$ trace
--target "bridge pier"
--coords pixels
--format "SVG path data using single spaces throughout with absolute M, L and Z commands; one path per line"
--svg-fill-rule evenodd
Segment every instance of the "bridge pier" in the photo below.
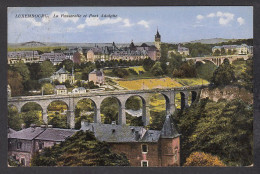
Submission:
M 101 123 L 101 115 L 100 108 L 95 108 L 94 122 L 95 123 Z
M 149 110 L 150 105 L 148 104 L 143 104 L 142 111 L 142 119 L 144 126 L 146 126 L 150 124 L 150 108 Z M 145 103 L 147 103 L 146 101 Z
M 42 115 L 43 121 L 45 124 L 48 124 L 48 116 L 47 111 L 42 111 Z
M 126 116 L 125 107 L 120 106 L 122 107 L 119 109 L 118 118 L 118 124 L 121 125 L 125 125 L 126 123 Z
M 67 110 L 67 124 L 69 128 L 74 129 L 75 127 L 75 115 L 74 110 Z

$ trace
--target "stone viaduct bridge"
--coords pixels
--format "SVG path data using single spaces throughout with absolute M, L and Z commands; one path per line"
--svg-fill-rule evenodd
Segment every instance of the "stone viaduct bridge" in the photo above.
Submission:
M 199 97 L 202 89 L 208 86 L 205 85 L 203 86 L 182 87 L 174 88 L 153 89 L 149 90 L 135 90 L 109 91 L 104 92 L 80 94 L 56 95 L 30 96 L 8 97 L 8 105 L 14 105 L 18 110 L 18 112 L 21 112 L 22 108 L 26 103 L 33 102 L 38 104 L 41 106 L 42 110 L 43 121 L 47 124 L 48 122 L 48 118 L 47 109 L 50 104 L 55 101 L 62 101 L 66 103 L 68 109 L 67 112 L 67 123 L 70 128 L 74 128 L 75 124 L 75 115 L 74 111 L 78 102 L 83 99 L 90 99 L 94 104 L 94 122 L 101 123 L 101 115 L 100 110 L 101 104 L 104 99 L 109 97 L 113 97 L 117 99 L 119 105 L 118 122 L 121 125 L 126 124 L 126 119 L 125 106 L 127 99 L 133 96 L 139 96 L 142 101 L 142 120 L 144 125 L 148 125 L 150 121 L 149 101 L 151 94 L 158 93 L 162 94 L 164 96 L 166 103 L 166 114 L 173 114 L 176 109 L 175 101 L 175 97 L 177 93 L 181 93 L 181 109 L 189 106 L 188 101 L 188 96 L 191 95 L 191 104 L 200 98 Z
M 247 55 L 233 55 L 219 56 L 203 57 L 198 57 L 186 58 L 186 60 L 193 60 L 196 62 L 194 63 L 199 62 L 205 63 L 205 61 L 209 61 L 213 63 L 217 66 L 218 66 L 223 63 L 225 59 L 228 59 L 230 62 L 231 63 L 236 60 L 241 59 L 246 60 L 253 57 L 253 55 L 251 54 Z

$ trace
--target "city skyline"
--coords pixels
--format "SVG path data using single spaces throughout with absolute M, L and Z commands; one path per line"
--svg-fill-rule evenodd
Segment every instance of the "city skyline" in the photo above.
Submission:
M 227 7 L 223 6 L 212 6 L 200 7 L 197 6 L 193 7 L 105 7 L 24 7 L 22 8 L 8 7 L 8 43 L 19 43 L 32 41 L 45 42 L 70 43 L 108 43 L 112 42 L 121 43 L 128 43 L 132 40 L 135 42 L 152 42 L 158 26 L 162 38 L 162 42 L 172 42 L 176 43 L 204 39 L 220 38 L 231 39 L 245 39 L 253 37 L 253 7 L 247 6 L 248 7 L 232 6 Z M 43 18 L 21 18 L 21 14 L 44 14 L 48 16 Z M 110 15 L 113 17 L 102 17 L 102 14 Z M 74 17 L 65 17 L 68 15 L 74 15 Z

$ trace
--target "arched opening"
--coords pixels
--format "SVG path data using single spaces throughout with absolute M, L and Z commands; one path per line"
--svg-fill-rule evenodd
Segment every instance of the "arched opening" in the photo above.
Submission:
M 57 100 L 50 103 L 47 108 L 48 120 L 48 124 L 51 125 L 56 128 L 66 128 L 68 127 L 67 120 L 67 115 L 68 105 L 63 101 Z
M 188 105 L 191 106 L 194 101 L 195 103 L 195 101 L 197 97 L 197 92 L 195 91 L 190 91 L 188 97 Z
M 8 128 L 10 128 L 18 131 L 19 130 L 22 128 L 22 124 L 23 122 L 19 115 L 18 109 L 15 105 L 9 104 L 8 107 Z
M 127 125 L 136 126 L 143 126 L 144 124 L 142 116 L 147 113 L 144 113 L 146 108 L 144 108 L 146 104 L 144 99 L 141 97 L 137 95 L 136 95 L 128 98 L 125 104 L 126 112 L 126 123 Z
M 166 95 L 159 93 L 154 93 L 156 94 L 151 94 L 150 99 L 150 126 L 149 124 L 150 129 L 159 130 L 161 130 L 163 126 L 163 124 L 165 120 L 167 112 L 168 109 L 169 111 L 169 99 Z
M 100 109 L 101 117 L 101 122 L 105 124 L 111 124 L 112 122 L 116 122 L 114 123 L 119 124 L 119 116 L 121 113 L 121 102 L 115 97 L 106 97 L 101 103 Z
M 175 98 L 175 105 L 176 109 L 180 110 L 185 108 L 185 94 L 182 92 L 178 92 L 180 93 L 176 93 Z
M 94 118 L 96 113 L 96 105 L 94 101 L 88 98 L 84 98 L 84 99 L 79 100 L 76 106 L 75 111 L 75 129 L 80 129 L 81 125 L 81 121 L 86 121 L 90 123 L 92 123 L 94 122 Z
M 20 116 L 26 128 L 30 127 L 31 124 L 36 124 L 34 125 L 41 126 L 39 125 L 43 124 L 43 113 L 42 115 L 43 110 L 41 106 L 38 103 L 34 102 L 29 102 L 25 104 L 21 107 L 21 112 Z
M 215 59 L 215 61 L 205 60 L 204 61 L 205 63 L 204 64 L 200 64 L 196 65 L 197 76 L 202 79 L 204 79 L 208 81 L 212 78 L 214 72 L 217 67 L 217 63 L 218 59 Z

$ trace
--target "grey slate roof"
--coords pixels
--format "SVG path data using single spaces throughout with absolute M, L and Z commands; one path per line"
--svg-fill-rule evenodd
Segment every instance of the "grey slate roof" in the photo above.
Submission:
M 57 85 L 56 84 L 55 89 L 61 89 L 59 90 L 65 89 L 63 90 L 67 89 L 65 85 Z
M 67 129 L 53 128 L 49 128 L 47 129 L 35 138 L 37 140 L 55 141 L 60 141 L 58 142 L 65 141 L 65 139 L 71 136 L 75 133 L 77 132 L 77 130 Z
M 59 70 L 54 73 L 56 74 L 68 74 L 69 72 L 63 68 L 60 68 Z
M 28 127 L 30 128 L 23 129 L 19 131 L 11 133 L 8 133 L 8 138 L 18 139 L 29 140 L 37 139 L 38 140 L 54 141 L 58 142 L 63 141 L 68 137 L 72 136 L 73 134 L 77 132 L 77 130 L 68 129 L 52 128 L 32 127 Z
M 89 73 L 92 74 L 96 74 L 96 76 L 102 76 L 103 74 L 103 72 L 99 70 L 95 70 L 97 69 L 93 70 L 93 71 Z
M 32 140 L 46 129 L 39 127 L 32 128 L 34 127 L 28 127 L 30 128 L 23 129 L 19 131 L 9 134 L 7 135 L 9 135 L 8 138 L 21 139 L 28 140 Z
M 177 131 L 174 125 L 172 118 L 168 115 L 167 115 L 162 129 L 161 132 L 161 137 L 164 138 L 174 138 L 180 136 L 180 135 Z
M 95 137 L 100 141 L 111 142 L 119 143 L 134 142 L 158 142 L 158 141 L 160 137 L 160 131 L 152 130 L 147 130 L 142 127 L 138 126 L 117 125 L 109 124 L 92 123 L 82 122 L 81 129 L 81 130 L 94 132 Z

